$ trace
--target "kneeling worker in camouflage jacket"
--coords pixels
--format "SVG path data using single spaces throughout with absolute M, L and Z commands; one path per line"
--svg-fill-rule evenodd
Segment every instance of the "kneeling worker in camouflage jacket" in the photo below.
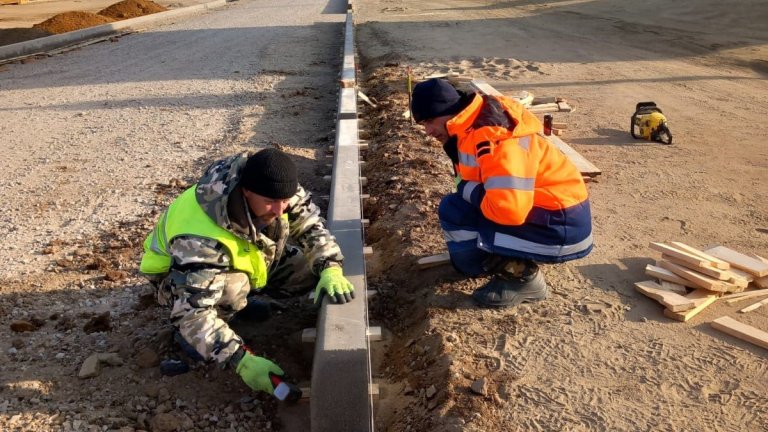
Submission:
M 274 393 L 269 374 L 282 376 L 283 372 L 276 364 L 247 350 L 242 339 L 226 324 L 232 317 L 249 312 L 249 292 L 280 290 L 298 294 L 315 288 L 315 302 L 325 293 L 333 303 L 344 303 L 353 299 L 353 286 L 343 275 L 341 266 L 343 258 L 339 247 L 327 229 L 318 207 L 311 202 L 310 196 L 299 184 L 295 165 L 285 153 L 275 149 L 265 149 L 250 157 L 243 154 L 217 161 L 208 168 L 197 184 L 180 195 L 161 216 L 154 229 L 145 240 L 140 270 L 156 286 L 158 302 L 171 308 L 170 318 L 182 339 L 206 361 L 215 361 L 222 367 L 232 367 L 252 390 Z M 291 239 L 300 249 L 286 242 Z

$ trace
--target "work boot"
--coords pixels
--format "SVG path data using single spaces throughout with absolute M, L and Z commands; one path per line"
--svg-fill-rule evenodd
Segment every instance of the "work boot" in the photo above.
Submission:
M 509 260 L 505 266 L 493 275 L 491 279 L 487 284 L 473 292 L 472 297 L 477 304 L 482 307 L 506 307 L 515 306 L 525 302 L 532 302 L 542 300 L 547 297 L 547 285 L 537 265 L 531 261 Z

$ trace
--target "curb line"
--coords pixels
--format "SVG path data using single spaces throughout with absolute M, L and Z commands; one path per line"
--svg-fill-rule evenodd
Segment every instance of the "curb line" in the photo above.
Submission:
M 41 53 L 91 39 L 112 35 L 128 29 L 133 30 L 161 20 L 187 15 L 198 11 L 211 9 L 223 6 L 231 1 L 225 0 L 217 0 L 210 2 L 128 19 L 65 33 L 53 35 L 0 47 L 0 61 Z

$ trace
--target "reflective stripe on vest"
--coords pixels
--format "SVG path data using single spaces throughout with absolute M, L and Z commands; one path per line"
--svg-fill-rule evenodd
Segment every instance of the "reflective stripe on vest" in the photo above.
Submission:
M 169 271 L 172 260 L 167 249 L 169 242 L 177 237 L 187 235 L 211 239 L 224 245 L 230 257 L 232 266 L 236 270 L 246 273 L 253 289 L 265 287 L 267 279 L 267 267 L 262 252 L 252 243 L 239 237 L 215 223 L 203 210 L 197 202 L 195 192 L 197 186 L 193 186 L 180 195 L 168 208 L 163 214 L 153 230 L 146 239 L 144 243 L 144 254 L 141 262 L 140 271 L 145 274 L 163 274 Z

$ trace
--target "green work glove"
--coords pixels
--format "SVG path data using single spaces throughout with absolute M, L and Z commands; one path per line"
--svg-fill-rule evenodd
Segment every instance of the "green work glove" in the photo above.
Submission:
M 321 272 L 319 281 L 316 287 L 314 302 L 317 303 L 323 294 L 328 294 L 332 303 L 342 303 L 350 302 L 354 297 L 354 286 L 344 277 L 342 268 L 338 267 L 329 267 Z
M 238 363 L 236 368 L 236 372 L 249 387 L 255 391 L 263 391 L 272 395 L 274 392 L 274 387 L 270 378 L 270 374 L 281 376 L 285 375 L 283 370 L 270 360 L 246 352 Z

